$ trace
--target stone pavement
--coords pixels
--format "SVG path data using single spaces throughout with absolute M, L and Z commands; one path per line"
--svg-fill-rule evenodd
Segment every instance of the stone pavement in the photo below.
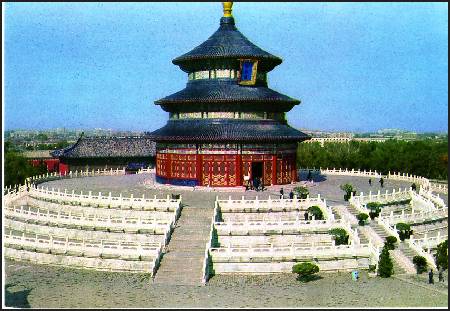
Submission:
M 119 195 L 128 196 L 132 194 L 136 197 L 144 195 L 150 197 L 157 195 L 161 197 L 170 194 L 181 194 L 184 207 L 177 227 L 174 231 L 169 246 L 169 251 L 164 256 L 155 278 L 156 283 L 200 284 L 204 251 L 207 240 L 216 196 L 223 198 L 257 197 L 265 200 L 270 196 L 276 198 L 280 197 L 280 189 L 283 188 L 285 197 L 289 197 L 289 193 L 295 186 L 304 186 L 309 189 L 311 197 L 315 197 L 319 194 L 327 201 L 327 205 L 334 206 L 338 205 L 346 207 L 351 213 L 356 214 L 356 210 L 350 208 L 348 203 L 343 198 L 344 193 L 339 186 L 345 183 L 352 183 L 358 194 L 363 191 L 366 195 L 369 191 L 376 193 L 380 190 L 383 194 L 387 189 L 390 193 L 393 189 L 409 187 L 409 182 L 386 179 L 382 189 L 377 180 L 372 179 L 372 185 L 368 184 L 369 177 L 337 176 L 326 176 L 322 175 L 316 176 L 314 182 L 301 181 L 294 184 L 275 186 L 269 186 L 264 192 L 251 190 L 247 191 L 242 187 L 230 188 L 186 187 L 156 184 L 154 180 L 154 173 L 116 176 L 103 176 L 58 180 L 45 183 L 41 185 L 70 191 L 74 189 L 77 194 L 82 190 L 84 194 L 88 191 L 107 193 L 111 191 L 112 195 Z M 388 233 L 378 232 L 383 240 Z M 374 224 L 375 229 L 380 229 Z
M 205 248 L 209 238 L 209 234 L 213 213 L 213 209 L 208 207 L 183 207 L 180 218 L 177 221 L 175 229 L 172 234 L 170 242 L 164 253 L 161 264 L 153 281 L 157 284 L 190 285 L 201 285 L 204 259 Z

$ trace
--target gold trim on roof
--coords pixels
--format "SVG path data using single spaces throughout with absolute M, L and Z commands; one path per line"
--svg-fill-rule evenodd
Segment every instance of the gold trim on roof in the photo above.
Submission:
M 223 17 L 232 17 L 232 10 L 233 2 L 222 2 L 223 8 L 223 13 L 224 13 Z

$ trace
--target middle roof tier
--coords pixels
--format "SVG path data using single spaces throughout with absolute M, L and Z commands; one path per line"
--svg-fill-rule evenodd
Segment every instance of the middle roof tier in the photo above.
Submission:
M 280 93 L 271 89 L 266 86 L 245 86 L 237 84 L 234 79 L 219 79 L 209 80 L 206 79 L 202 80 L 195 80 L 189 81 L 184 89 L 154 102 L 168 112 L 195 111 L 259 111 L 282 112 L 287 112 L 300 103 L 300 101 Z

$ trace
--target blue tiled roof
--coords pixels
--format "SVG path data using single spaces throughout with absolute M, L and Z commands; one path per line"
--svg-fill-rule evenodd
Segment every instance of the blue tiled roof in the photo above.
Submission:
M 310 136 L 287 125 L 273 120 L 255 120 L 221 119 L 198 119 L 194 120 L 169 120 L 165 126 L 155 131 L 147 134 L 156 142 L 172 141 L 177 142 L 282 142 L 303 141 L 311 138 Z
M 196 80 L 188 82 L 186 88 L 180 91 L 158 100 L 154 103 L 158 104 L 188 102 L 218 102 L 222 103 L 243 102 L 280 102 L 289 103 L 296 106 L 300 101 L 284 95 L 264 86 L 244 86 L 237 84 L 235 80 L 229 79 L 216 79 L 210 80 L 207 79 L 203 80 Z
M 179 65 L 181 69 L 188 72 L 190 69 L 190 63 L 200 60 L 213 59 L 219 59 L 228 58 L 232 59 L 243 58 L 253 58 L 259 60 L 268 72 L 276 66 L 282 63 L 282 59 L 263 50 L 248 40 L 236 27 L 233 17 L 221 17 L 219 29 L 204 42 L 189 52 L 182 55 L 172 60 L 174 64 Z

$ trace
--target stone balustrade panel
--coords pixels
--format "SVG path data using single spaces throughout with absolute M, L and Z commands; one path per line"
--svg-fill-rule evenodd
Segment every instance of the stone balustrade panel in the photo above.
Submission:
M 102 240 L 126 242 L 138 242 L 143 243 L 147 242 L 152 243 L 163 243 L 165 237 L 164 234 L 131 234 L 115 232 L 93 231 L 80 230 L 76 229 L 54 227 L 32 224 L 22 222 L 8 219 L 4 219 L 3 226 L 8 229 L 23 232 L 28 232 L 32 234 L 50 235 L 58 237 L 62 237 L 76 240 L 91 239 L 100 241 Z
M 147 273 L 154 274 L 155 266 L 155 262 L 135 261 L 128 261 L 116 259 L 107 259 L 69 256 L 39 253 L 5 247 L 4 252 L 5 257 L 13 260 L 26 261 L 37 264 L 44 264 L 74 268 L 83 269 L 92 269 L 102 271 L 108 271 L 136 273 Z

